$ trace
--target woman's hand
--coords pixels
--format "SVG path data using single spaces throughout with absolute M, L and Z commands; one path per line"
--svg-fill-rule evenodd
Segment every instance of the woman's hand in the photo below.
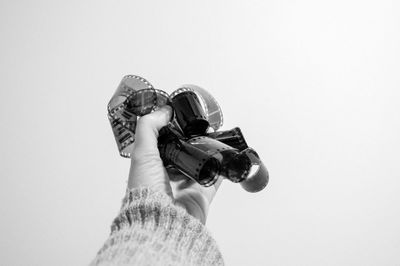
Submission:
M 219 186 L 222 181 L 221 177 L 216 184 L 210 187 L 204 187 L 175 170 L 166 170 L 160 157 L 159 151 L 157 147 L 157 140 L 160 129 L 169 123 L 172 113 L 172 109 L 168 106 L 164 106 L 158 110 L 142 117 L 138 121 L 136 129 L 136 137 L 131 158 L 131 166 L 129 175 L 128 188 L 148 187 L 162 192 L 167 194 L 174 200 L 176 204 L 180 205 L 186 209 L 188 213 L 195 217 L 205 224 L 210 203 L 214 197 Z

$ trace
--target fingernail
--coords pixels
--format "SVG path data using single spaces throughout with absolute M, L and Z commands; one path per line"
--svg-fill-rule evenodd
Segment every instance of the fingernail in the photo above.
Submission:
M 162 109 L 162 111 L 167 113 L 169 118 L 172 116 L 173 111 L 171 107 L 172 106 L 166 105 L 160 108 L 161 111 Z

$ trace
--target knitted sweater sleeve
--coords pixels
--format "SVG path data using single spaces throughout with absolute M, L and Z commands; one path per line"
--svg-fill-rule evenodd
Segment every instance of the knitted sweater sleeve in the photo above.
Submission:
M 122 202 L 122 206 L 118 215 L 114 220 L 111 227 L 111 234 L 97 254 L 91 265 L 180 265 L 224 265 L 223 259 L 215 241 L 202 223 L 195 218 L 188 214 L 186 210 L 179 206 L 175 205 L 170 197 L 164 193 L 155 191 L 148 188 L 137 188 L 128 190 Z

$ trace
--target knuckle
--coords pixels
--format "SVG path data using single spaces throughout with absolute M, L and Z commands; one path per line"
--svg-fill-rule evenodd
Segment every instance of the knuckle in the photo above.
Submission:
M 131 158 L 134 161 L 145 163 L 151 161 L 158 160 L 159 158 L 159 154 L 153 151 L 146 151 L 140 150 L 136 150 L 132 153 Z
M 144 126 L 153 125 L 155 122 L 155 120 L 153 116 L 151 115 L 147 115 L 142 117 L 141 117 L 138 121 L 137 125 L 140 126 Z

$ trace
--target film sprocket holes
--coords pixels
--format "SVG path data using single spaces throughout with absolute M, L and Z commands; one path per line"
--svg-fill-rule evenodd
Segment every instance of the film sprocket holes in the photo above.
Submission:
M 169 95 L 165 92 L 154 88 L 148 81 L 141 77 L 133 75 L 128 75 L 123 78 L 108 105 L 108 116 L 117 144 L 119 152 L 122 157 L 130 158 L 135 140 L 135 127 L 139 118 L 165 105 L 169 105 L 174 109 L 173 120 L 159 131 L 158 146 L 161 157 L 165 166 L 174 168 L 204 186 L 211 186 L 222 176 L 230 181 L 241 184 L 244 189 L 250 192 L 257 192 L 266 187 L 269 179 L 268 171 L 257 153 L 248 146 L 239 127 L 230 130 L 218 131 L 224 122 L 221 108 L 212 95 L 204 89 L 195 85 L 184 85 Z M 214 132 L 210 133 L 211 128 Z

